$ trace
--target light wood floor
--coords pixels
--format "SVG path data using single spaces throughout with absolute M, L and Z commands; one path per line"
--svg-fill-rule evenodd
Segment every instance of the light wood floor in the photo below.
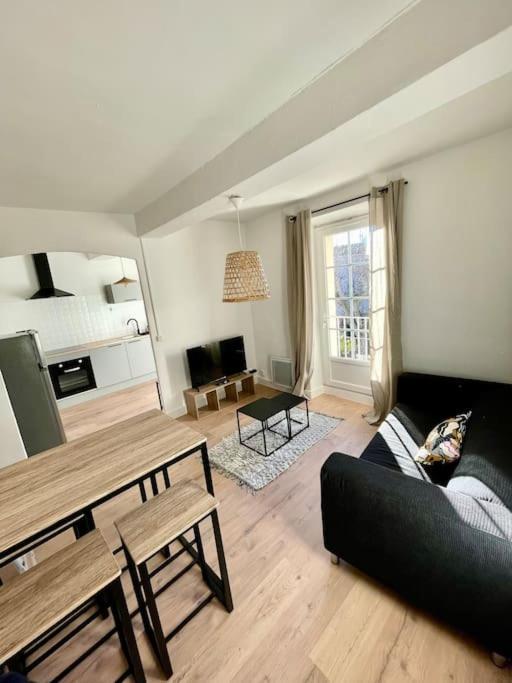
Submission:
M 358 456 L 374 432 L 361 417 L 364 406 L 324 394 L 311 402 L 311 409 L 345 418 L 335 430 L 306 453 L 289 470 L 255 496 L 240 488 L 232 481 L 214 472 L 215 493 L 220 500 L 220 515 L 236 610 L 229 616 L 214 600 L 169 645 L 175 673 L 173 681 L 228 682 L 250 683 L 262 681 L 324 683 L 337 680 L 349 683 L 454 682 L 504 682 L 512 679 L 510 670 L 499 670 L 491 663 L 487 652 L 459 634 L 410 607 L 381 587 L 347 565 L 332 566 L 323 547 L 320 514 L 319 469 L 326 458 L 334 449 Z M 145 406 L 152 402 L 146 386 L 138 391 L 130 390 L 112 402 L 102 399 L 90 405 L 91 415 L 85 405 L 66 411 L 65 422 L 71 438 L 84 433 L 87 424 L 93 429 L 126 416 L 130 406 Z M 158 599 L 165 623 L 169 628 L 206 594 L 195 568 Z M 121 662 L 115 638 L 71 674 L 70 681 L 112 681 L 119 674 Z M 235 429 L 234 410 L 225 408 L 220 414 L 203 417 L 198 423 L 187 416 L 182 419 L 206 434 L 210 447 Z M 82 633 L 67 650 L 34 672 L 33 679 L 44 682 L 107 626 L 100 624 Z M 128 493 L 105 506 L 94 516 L 112 544 L 116 543 L 112 520 L 139 502 L 136 494 Z M 153 661 L 139 619 L 133 620 L 149 682 L 163 680 Z M 175 481 L 188 476 L 202 482 L 202 472 L 198 460 L 190 459 L 174 468 Z M 211 552 L 211 534 L 206 535 L 206 550 Z M 271 394 L 271 390 L 260 388 L 262 394 Z M 132 600 L 127 580 L 124 585 Z
M 68 441 L 72 440 L 107 427 L 113 424 L 155 408 L 160 409 L 157 387 L 155 382 L 147 382 L 124 390 L 110 394 L 76 405 L 61 409 L 60 413 Z

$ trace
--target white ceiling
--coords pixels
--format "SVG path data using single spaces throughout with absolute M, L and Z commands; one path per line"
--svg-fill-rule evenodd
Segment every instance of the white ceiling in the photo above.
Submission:
M 249 221 L 273 209 L 303 202 L 334 189 L 377 173 L 390 170 L 448 147 L 464 143 L 507 128 L 512 127 L 512 72 L 445 104 L 405 124 L 350 147 L 341 149 L 333 144 L 331 153 L 325 153 L 323 162 L 286 182 L 256 196 L 245 200 L 241 210 L 241 220 Z M 216 215 L 218 219 L 235 220 L 235 213 L 227 206 L 226 211 Z
M 165 192 L 258 123 L 330 65 L 364 42 L 412 2 L 408 0 L 216 0 L 73 0 L 1 0 L 0 5 L 0 80 L 2 87 L 0 110 L 0 205 L 63 209 L 134 212 Z

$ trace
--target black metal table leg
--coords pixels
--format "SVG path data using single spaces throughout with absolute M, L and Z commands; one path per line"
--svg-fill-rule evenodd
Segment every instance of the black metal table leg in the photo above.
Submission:
M 196 543 L 198 557 L 198 561 L 201 571 L 203 579 L 207 584 L 208 582 L 204 552 L 201 535 L 199 527 L 199 524 L 196 524 L 193 529 L 194 531 L 194 536 Z
M 210 464 L 209 459 L 207 446 L 206 442 L 201 445 L 201 452 L 202 460 L 207 491 L 212 495 L 215 495 L 214 490 L 212 477 Z
M 150 476 L 151 485 L 152 491 L 153 496 L 159 495 L 158 494 L 158 485 L 156 477 L 156 473 L 152 473 Z
M 142 502 L 145 503 L 147 500 L 147 493 L 146 493 L 144 481 L 140 481 L 139 484 L 139 488 Z
M 223 586 L 224 598 L 224 606 L 229 613 L 233 610 L 233 604 L 226 562 L 221 533 L 219 520 L 216 508 L 211 514 L 218 559 L 221 578 Z
M 142 592 L 137 568 L 133 560 L 129 554 L 125 546 L 123 546 L 125 555 L 127 560 L 127 565 L 140 613 L 146 633 L 155 651 L 157 651 L 157 646 L 145 602 Z
M 145 600 L 151 621 L 156 645 L 156 652 L 161 666 L 167 678 L 171 677 L 173 672 L 167 648 L 166 640 L 163 632 L 156 602 L 146 564 L 142 563 L 139 567 L 142 588 L 144 592 Z
M 169 473 L 167 469 L 167 467 L 164 467 L 162 471 L 164 482 L 165 488 L 167 489 L 171 487 L 171 483 Z M 170 558 L 171 556 L 171 547 L 169 546 L 162 549 L 162 553 L 166 558 Z
M 86 510 L 81 518 L 75 522 L 74 527 L 75 535 L 77 539 L 96 529 L 93 515 L 91 510 Z M 96 601 L 100 614 L 103 619 L 107 619 L 109 615 L 109 606 L 108 601 L 102 595 L 98 595 Z
M 117 579 L 108 589 L 112 598 L 111 603 L 112 613 L 124 655 L 134 679 L 135 683 L 146 683 L 146 679 L 142 665 L 134 634 L 130 617 L 122 587 L 121 580 Z
M 242 439 L 239 414 L 238 408 L 236 412 L 238 430 L 239 440 L 240 444 L 242 444 Z

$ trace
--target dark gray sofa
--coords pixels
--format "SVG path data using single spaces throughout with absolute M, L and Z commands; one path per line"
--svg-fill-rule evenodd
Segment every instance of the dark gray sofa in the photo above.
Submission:
M 327 550 L 394 589 L 407 600 L 470 634 L 491 650 L 509 658 L 512 654 L 510 623 L 512 612 L 512 441 L 508 432 L 512 421 L 512 385 L 404 372 L 398 379 L 397 404 L 359 458 L 333 452 L 324 464 L 321 473 L 321 488 L 324 543 Z M 428 470 L 414 462 L 413 455 L 432 427 L 442 420 L 472 409 L 460 461 L 454 466 L 437 465 Z

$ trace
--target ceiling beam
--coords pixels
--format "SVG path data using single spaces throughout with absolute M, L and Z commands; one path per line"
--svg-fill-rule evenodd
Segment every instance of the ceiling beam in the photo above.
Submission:
M 225 195 L 234 191 L 256 194 L 288 180 L 292 167 L 297 175 L 297 154 L 359 116 L 475 46 L 487 40 L 512 24 L 512 3 L 502 0 L 449 0 L 421 0 L 387 26 L 370 40 L 337 64 L 209 162 L 135 215 L 139 235 L 156 236 L 168 234 L 189 225 L 204 220 L 225 209 Z M 307 162 L 307 153 L 301 158 Z

